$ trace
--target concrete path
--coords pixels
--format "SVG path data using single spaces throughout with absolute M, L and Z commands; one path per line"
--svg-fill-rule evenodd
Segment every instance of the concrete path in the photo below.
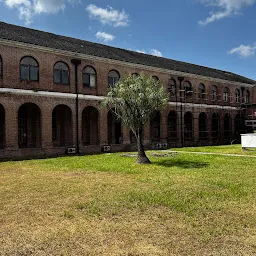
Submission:
M 168 149 L 168 152 L 173 153 L 181 153 L 196 154 L 212 155 L 228 156 L 241 157 L 243 157 L 256 158 L 256 154 L 255 156 L 251 155 L 247 155 L 233 154 L 216 153 L 214 152 L 198 152 L 182 151 L 169 151 Z

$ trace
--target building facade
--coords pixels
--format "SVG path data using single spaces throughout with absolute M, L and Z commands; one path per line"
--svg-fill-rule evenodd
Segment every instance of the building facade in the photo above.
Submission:
M 125 77 L 129 74 L 144 74 L 155 77 L 169 94 L 169 103 L 165 108 L 157 111 L 145 128 L 143 133 L 145 145 L 150 148 L 165 146 L 173 147 L 188 146 L 229 144 L 233 142 L 239 142 L 241 133 L 253 130 L 256 98 L 255 88 L 256 82 L 252 80 L 232 73 L 120 49 L 20 27 L 0 22 L 0 158 L 23 157 L 45 157 L 65 154 L 68 148 L 73 148 L 81 154 L 98 153 L 107 150 L 113 151 L 132 150 L 136 149 L 136 142 L 131 132 L 106 109 L 101 107 L 101 102 L 107 94 L 109 85 L 114 85 L 120 78 Z

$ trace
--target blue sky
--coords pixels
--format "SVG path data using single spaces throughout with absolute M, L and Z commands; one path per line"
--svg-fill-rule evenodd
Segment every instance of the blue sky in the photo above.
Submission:
M 256 36 L 255 32 L 256 22 L 256 0 L 160 0 L 156 1 L 134 0 L 124 1 L 108 0 L 5 0 L 0 0 L 0 20 L 2 21 L 32 28 L 106 44 L 113 46 L 165 57 L 237 73 L 256 80 Z

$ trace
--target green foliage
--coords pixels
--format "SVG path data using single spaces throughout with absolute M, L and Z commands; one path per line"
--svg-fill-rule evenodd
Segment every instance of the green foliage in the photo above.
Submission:
M 124 79 L 119 81 L 114 87 L 110 87 L 106 98 L 102 104 L 110 109 L 121 119 L 124 124 L 131 128 L 134 133 L 146 123 L 150 118 L 155 111 L 166 105 L 168 100 L 168 96 L 161 85 L 151 77 L 143 75 L 136 76 L 130 75 Z

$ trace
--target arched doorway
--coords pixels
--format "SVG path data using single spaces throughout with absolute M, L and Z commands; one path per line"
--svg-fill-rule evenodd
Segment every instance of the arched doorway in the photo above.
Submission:
M 99 140 L 98 123 L 98 118 L 99 114 L 97 109 L 95 107 L 89 106 L 84 109 L 82 115 L 82 140 L 84 145 L 95 145 L 99 144 Z
M 155 112 L 152 116 L 150 121 L 150 125 L 151 141 L 154 142 L 159 142 L 161 138 L 161 115 L 159 111 L 155 111 Z
M 199 139 L 202 140 L 208 140 L 208 132 L 207 121 L 207 117 L 206 113 L 203 112 L 199 114 Z
M 232 119 L 230 115 L 229 114 L 225 114 L 224 119 L 224 143 L 230 144 L 229 143 L 231 142 L 232 132 Z
M 40 109 L 36 104 L 32 103 L 25 103 L 19 108 L 18 115 L 18 140 L 19 148 L 37 148 L 41 146 L 41 113 Z
M 71 110 L 68 106 L 64 105 L 59 105 L 54 108 L 54 109 L 52 113 L 52 137 L 53 145 L 56 147 L 72 146 L 73 144 L 73 131 L 72 116 L 72 112 Z
M 214 113 L 212 116 L 212 140 L 213 144 L 219 144 L 220 136 L 220 118 L 218 114 Z
M 237 114 L 235 118 L 234 130 L 235 134 L 236 143 L 240 143 L 241 141 L 241 134 L 247 133 L 246 132 L 245 120 L 243 116 L 244 115 L 238 114 Z
M 110 110 L 108 113 L 108 118 L 107 116 L 108 122 L 108 143 L 111 144 L 121 144 L 122 142 L 122 128 L 121 121 L 117 119 L 116 115 Z
M 193 138 L 193 116 L 191 112 L 186 112 L 184 116 L 184 139 L 187 140 L 192 140 Z

